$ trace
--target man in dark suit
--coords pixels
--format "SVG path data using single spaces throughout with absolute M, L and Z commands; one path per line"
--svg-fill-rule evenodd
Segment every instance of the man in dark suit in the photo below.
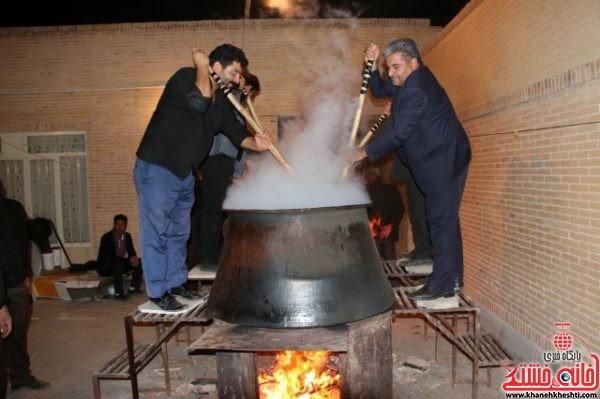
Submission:
M 466 180 L 471 154 L 468 138 L 453 109 L 447 94 L 429 69 L 422 63 L 417 46 L 412 39 L 400 39 L 389 44 L 383 52 L 389 80 L 384 80 L 378 71 L 374 71 L 369 85 L 373 95 L 377 97 L 393 97 L 392 110 L 394 118 L 394 129 L 387 134 L 381 134 L 355 156 L 353 160 L 360 160 L 366 157 L 373 162 L 393 150 L 409 166 L 418 185 L 425 195 L 427 219 L 433 251 L 434 261 L 433 271 L 423 288 L 414 292 L 411 297 L 416 300 L 429 300 L 452 296 L 462 284 L 463 270 L 463 258 L 459 214 L 460 204 Z M 365 59 L 378 59 L 380 50 L 377 45 L 371 43 L 365 53 Z
M 2 181 L 0 183 L 0 276 L 3 280 L 3 285 L 6 291 L 4 296 L 0 296 L 0 337 L 0 397 L 3 399 L 7 384 L 7 371 L 12 390 L 17 390 L 23 388 L 38 390 L 49 388 L 50 383 L 32 376 L 28 344 L 28 331 L 31 321 L 33 309 L 33 303 L 31 295 L 32 277 L 32 272 L 30 260 L 30 240 L 27 230 L 27 214 L 21 203 L 15 200 L 7 198 Z M 12 334 L 7 318 L 12 316 Z
M 123 286 L 123 274 L 133 272 L 131 283 L 129 289 L 136 292 L 140 292 L 140 287 L 142 275 L 142 268 L 141 263 L 134 248 L 132 239 L 130 234 L 126 232 L 128 219 L 124 214 L 119 214 L 113 217 L 113 229 L 102 236 L 99 249 L 98 258 L 98 273 L 102 276 L 113 276 L 114 293 L 116 299 L 126 299 L 127 295 Z

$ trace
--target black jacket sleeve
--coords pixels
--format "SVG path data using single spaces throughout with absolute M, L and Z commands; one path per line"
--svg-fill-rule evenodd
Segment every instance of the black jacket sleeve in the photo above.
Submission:
M 116 258 L 116 251 L 113 239 L 112 238 L 112 232 L 108 232 L 102 236 L 98 253 L 98 257 L 97 259 L 100 264 L 105 264 L 114 261 Z

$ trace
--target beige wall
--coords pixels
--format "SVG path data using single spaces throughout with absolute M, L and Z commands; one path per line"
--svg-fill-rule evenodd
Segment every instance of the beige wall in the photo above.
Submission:
M 466 290 L 483 306 L 535 343 L 555 331 L 554 321 L 571 321 L 570 331 L 585 340 L 596 354 L 600 349 L 600 3 L 596 0 L 563 1 L 559 0 L 485 0 L 471 2 L 430 47 L 425 59 L 447 90 L 469 134 L 473 150 L 473 158 L 461 213 L 464 239 Z
M 384 44 L 400 36 L 412 36 L 425 47 L 441 32 L 440 28 L 430 27 L 428 20 L 383 19 L 350 21 L 339 20 L 265 20 L 130 24 L 61 27 L 0 29 L 0 133 L 43 132 L 82 130 L 87 133 L 91 250 L 76 260 L 84 261 L 94 256 L 101 234 L 111 228 L 113 215 L 121 212 L 130 216 L 129 229 L 137 242 L 137 201 L 132 179 L 132 171 L 137 146 L 166 81 L 178 67 L 191 65 L 190 48 L 195 45 L 208 50 L 221 43 L 228 42 L 245 48 L 250 61 L 250 69 L 260 77 L 263 90 L 255 105 L 259 116 L 273 126 L 276 115 L 297 115 L 301 113 L 301 99 L 307 91 L 319 90 L 311 81 L 316 73 L 328 73 L 342 85 L 348 85 L 358 97 L 363 51 L 371 40 Z M 322 59 L 331 54 L 337 55 L 337 62 L 324 65 Z M 341 41 L 347 44 L 348 50 L 341 53 L 337 46 Z M 365 114 L 378 112 L 367 108 Z

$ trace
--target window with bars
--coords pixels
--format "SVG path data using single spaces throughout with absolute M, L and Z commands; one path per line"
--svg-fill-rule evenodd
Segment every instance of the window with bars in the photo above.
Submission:
M 68 133 L 32 134 L 1 134 L 2 143 L 0 154 L 0 178 L 5 185 L 8 197 L 19 200 L 26 208 L 31 217 L 44 217 L 52 220 L 61 234 L 63 242 L 70 244 L 89 244 L 88 205 L 85 133 L 79 132 Z

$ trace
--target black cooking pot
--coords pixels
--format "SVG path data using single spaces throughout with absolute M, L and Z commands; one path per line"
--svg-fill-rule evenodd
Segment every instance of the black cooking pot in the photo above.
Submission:
M 218 270 L 207 307 L 212 317 L 231 323 L 250 326 L 279 328 L 331 326 L 363 319 L 383 312 L 391 308 L 394 302 L 393 292 L 381 266 L 377 250 L 369 228 L 365 205 L 339 207 L 287 210 L 229 210 L 228 228 Z

